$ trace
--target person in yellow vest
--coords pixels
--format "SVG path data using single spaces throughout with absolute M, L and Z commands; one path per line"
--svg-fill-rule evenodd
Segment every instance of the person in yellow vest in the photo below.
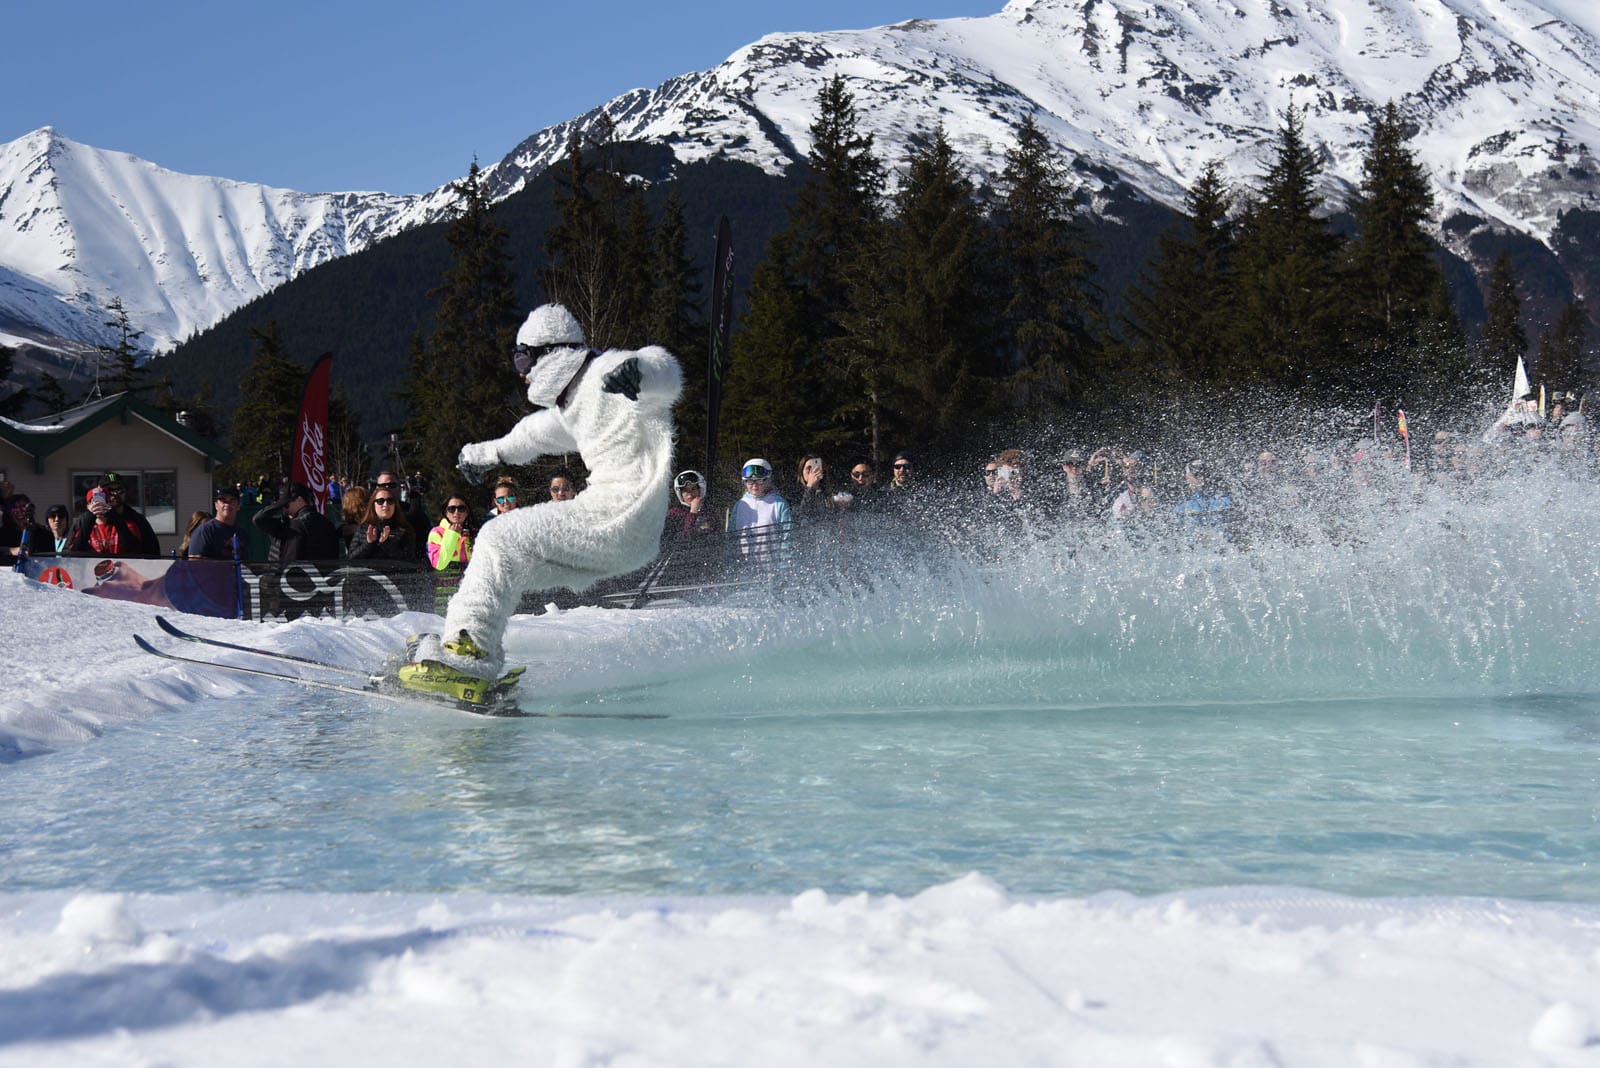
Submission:
M 472 535 L 469 525 L 470 512 L 468 503 L 458 495 L 452 495 L 446 503 L 445 514 L 437 525 L 432 528 L 427 538 L 427 556 L 432 567 L 439 572 L 453 567 L 457 569 L 464 568 L 471 558 L 472 548 Z

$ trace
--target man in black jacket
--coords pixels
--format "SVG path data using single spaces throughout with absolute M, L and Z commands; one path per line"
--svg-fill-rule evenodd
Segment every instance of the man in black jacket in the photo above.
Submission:
M 162 555 L 159 540 L 145 516 L 126 503 L 127 486 L 117 473 L 108 473 L 98 481 L 97 488 L 103 492 L 104 501 L 92 501 L 88 510 L 77 517 L 69 534 L 68 551 L 75 554 L 89 554 L 95 552 L 90 541 L 90 534 L 99 516 L 105 515 L 108 522 L 117 529 L 118 548 L 115 555 L 123 557 L 157 558 Z
M 316 561 L 338 560 L 340 544 L 337 530 L 316 506 L 314 493 L 305 484 L 289 483 L 279 501 L 260 510 L 253 518 L 254 524 L 271 538 L 268 561 L 285 564 L 301 560 Z

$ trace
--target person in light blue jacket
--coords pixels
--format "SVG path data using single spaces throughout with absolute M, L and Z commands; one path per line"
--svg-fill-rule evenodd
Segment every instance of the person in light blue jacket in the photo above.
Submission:
M 789 503 L 773 485 L 773 467 L 763 458 L 752 458 L 745 463 L 741 471 L 745 492 L 731 511 L 727 528 L 737 552 L 745 561 L 768 563 L 788 559 L 792 519 Z

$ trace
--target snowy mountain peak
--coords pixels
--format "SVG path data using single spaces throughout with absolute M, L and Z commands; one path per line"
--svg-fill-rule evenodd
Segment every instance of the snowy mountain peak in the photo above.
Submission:
M 1328 192 L 1337 202 L 1356 186 L 1372 113 L 1393 101 L 1419 130 L 1412 146 L 1435 182 L 1441 221 L 1459 213 L 1548 242 L 1563 212 L 1600 206 L 1600 7 L 1588 0 L 1012 0 L 993 16 L 912 21 L 867 30 L 770 34 L 740 49 L 717 67 L 630 92 L 529 137 L 483 173 L 484 188 L 496 199 L 515 193 L 561 157 L 571 136 L 609 117 L 619 138 L 665 144 L 683 161 L 729 156 L 780 173 L 807 154 L 818 92 L 835 74 L 846 78 L 863 122 L 891 171 L 903 165 L 910 145 L 940 126 L 979 178 L 998 172 L 1024 118 L 1031 116 L 1060 148 L 1089 197 L 1118 185 L 1175 207 L 1205 165 L 1219 159 L 1237 184 L 1260 176 L 1287 111 L 1303 109 L 1307 138 L 1325 151 Z M 95 340 L 108 298 L 119 295 L 155 347 L 183 337 L 303 270 L 445 213 L 448 187 L 419 198 L 362 193 L 313 195 L 169 172 L 131 156 L 89 148 L 43 128 L 0 149 L 0 332 Z
M 1600 143 L 1600 16 L 1583 0 L 1195 0 L 1013 0 L 993 17 L 913 21 L 868 30 L 767 35 L 708 72 L 680 76 L 651 91 L 638 90 L 527 140 L 491 171 L 494 188 L 512 189 L 559 158 L 570 133 L 608 115 L 622 138 L 666 142 L 685 160 L 725 154 L 778 172 L 807 153 L 815 99 L 825 81 L 838 73 L 848 81 L 861 115 L 890 167 L 902 164 L 908 141 L 927 136 L 938 123 L 980 176 L 997 172 L 1023 118 L 1030 114 L 1075 163 L 1090 192 L 1110 176 L 1173 206 L 1207 162 L 1220 158 L 1238 182 L 1259 175 L 1288 108 L 1304 109 L 1308 136 L 1327 151 L 1329 192 L 1340 199 L 1357 183 L 1372 112 L 1393 100 L 1421 131 L 1414 147 L 1438 184 L 1443 213 L 1464 211 L 1546 240 L 1561 210 L 1596 204 L 1594 146 Z
M 128 154 L 84 146 L 45 126 L 0 148 L 0 232 L 6 236 L 0 270 L 0 328 L 20 341 L 52 336 L 92 344 L 105 338 L 106 305 L 119 296 L 150 347 L 163 349 L 310 267 L 358 249 L 399 229 L 417 198 L 366 193 L 306 194 L 224 179 L 178 174 Z

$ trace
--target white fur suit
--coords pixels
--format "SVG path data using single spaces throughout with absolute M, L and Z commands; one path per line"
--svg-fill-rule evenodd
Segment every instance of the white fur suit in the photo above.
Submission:
M 577 451 L 590 471 L 587 487 L 572 500 L 546 502 L 501 514 L 483 527 L 459 588 L 449 603 L 444 634 L 448 639 L 464 629 L 486 656 L 474 661 L 442 651 L 438 658 L 459 670 L 482 677 L 498 676 L 504 664 L 503 636 L 508 619 L 524 590 L 564 587 L 580 592 L 598 581 L 642 567 L 656 557 L 670 493 L 672 446 L 671 409 L 681 390 L 681 371 L 674 357 L 662 347 L 652 346 L 637 351 L 613 350 L 588 358 L 560 395 L 565 403 L 532 413 L 501 439 L 467 445 L 461 452 L 462 469 L 470 473 L 504 463 L 526 463 L 546 455 Z M 551 404 L 554 399 L 534 375 L 528 390 L 530 402 Z M 577 358 L 569 348 L 551 362 Z

